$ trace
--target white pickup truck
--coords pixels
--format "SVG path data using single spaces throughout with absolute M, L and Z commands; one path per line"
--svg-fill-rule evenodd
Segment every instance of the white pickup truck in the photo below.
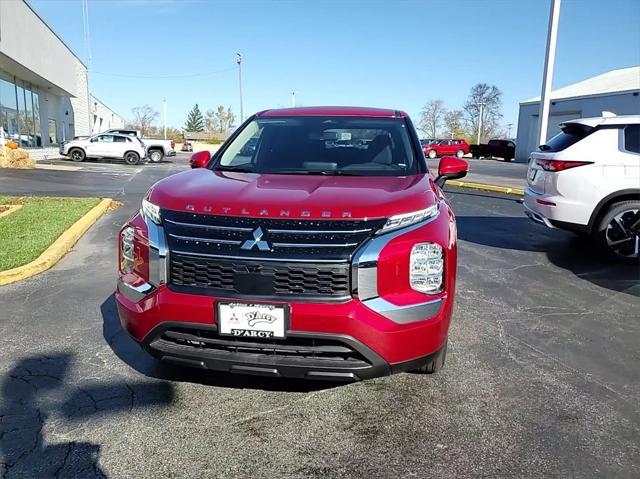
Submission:
M 171 140 L 154 139 L 148 138 L 143 138 L 140 131 L 136 130 L 120 129 L 110 129 L 103 133 L 112 133 L 135 136 L 141 140 L 145 145 L 149 161 L 156 163 L 161 161 L 166 156 L 176 156 L 175 145 L 175 141 Z

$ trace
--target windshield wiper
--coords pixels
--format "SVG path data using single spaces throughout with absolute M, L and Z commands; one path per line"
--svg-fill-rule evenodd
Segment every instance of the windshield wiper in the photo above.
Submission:
M 255 172 L 255 169 L 247 167 L 236 166 L 219 166 L 213 169 L 216 171 L 233 172 L 237 172 L 250 173 Z
M 273 174 L 292 174 L 307 175 L 330 176 L 361 176 L 354 173 L 347 172 L 340 170 L 275 170 L 268 173 Z

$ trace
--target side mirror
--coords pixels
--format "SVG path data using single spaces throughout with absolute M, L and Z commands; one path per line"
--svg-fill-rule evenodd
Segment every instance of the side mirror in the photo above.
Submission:
M 206 166 L 209 162 L 211 158 L 211 155 L 209 151 L 201 151 L 193 154 L 190 159 L 190 164 L 191 168 L 201 168 Z
M 451 156 L 447 156 L 440 159 L 438 170 L 438 176 L 434 182 L 440 187 L 443 187 L 446 181 L 452 179 L 458 179 L 463 177 L 467 174 L 469 167 L 468 163 L 464 160 Z

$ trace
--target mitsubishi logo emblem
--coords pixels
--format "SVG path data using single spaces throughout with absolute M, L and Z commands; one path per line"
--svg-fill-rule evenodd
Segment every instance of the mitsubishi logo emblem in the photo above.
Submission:
M 242 244 L 241 249 L 244 250 L 251 250 L 255 247 L 257 247 L 259 251 L 271 251 L 271 248 L 267 242 L 262 239 L 264 232 L 260 226 L 252 232 L 253 240 L 247 240 Z

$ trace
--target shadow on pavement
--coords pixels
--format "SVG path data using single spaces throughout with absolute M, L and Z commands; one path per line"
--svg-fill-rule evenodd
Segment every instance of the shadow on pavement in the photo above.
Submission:
M 135 409 L 167 406 L 172 403 L 174 396 L 173 386 L 169 383 L 156 381 L 140 384 L 120 382 L 105 382 L 83 385 L 71 384 L 68 379 L 73 355 L 64 352 L 26 357 L 20 360 L 3 376 L 0 406 L 0 451 L 2 459 L 0 463 L 0 476 L 34 478 L 64 477 L 101 478 L 106 476 L 99 466 L 100 445 L 87 442 L 74 441 L 53 443 L 46 442 L 44 435 L 48 418 L 53 415 L 57 421 L 60 417 L 71 426 L 96 416 L 104 423 L 111 416 L 129 413 Z
M 309 392 L 337 387 L 343 384 L 323 381 L 312 381 L 296 379 L 267 378 L 259 376 L 243 375 L 203 370 L 185 367 L 183 368 L 163 363 L 159 361 L 147 353 L 123 330 L 118 316 L 115 298 L 115 294 L 111 294 L 101 305 L 101 312 L 103 319 L 103 336 L 110 347 L 121 360 L 145 376 L 160 379 L 181 382 L 188 382 L 220 387 L 244 389 L 260 389 L 268 391 Z
M 458 239 L 491 247 L 521 251 L 544 252 L 552 264 L 572 272 L 581 279 L 611 290 L 640 297 L 640 273 L 637 266 L 614 262 L 595 251 L 588 239 L 579 237 L 569 232 L 550 229 L 534 223 L 525 217 L 475 216 L 457 216 Z

